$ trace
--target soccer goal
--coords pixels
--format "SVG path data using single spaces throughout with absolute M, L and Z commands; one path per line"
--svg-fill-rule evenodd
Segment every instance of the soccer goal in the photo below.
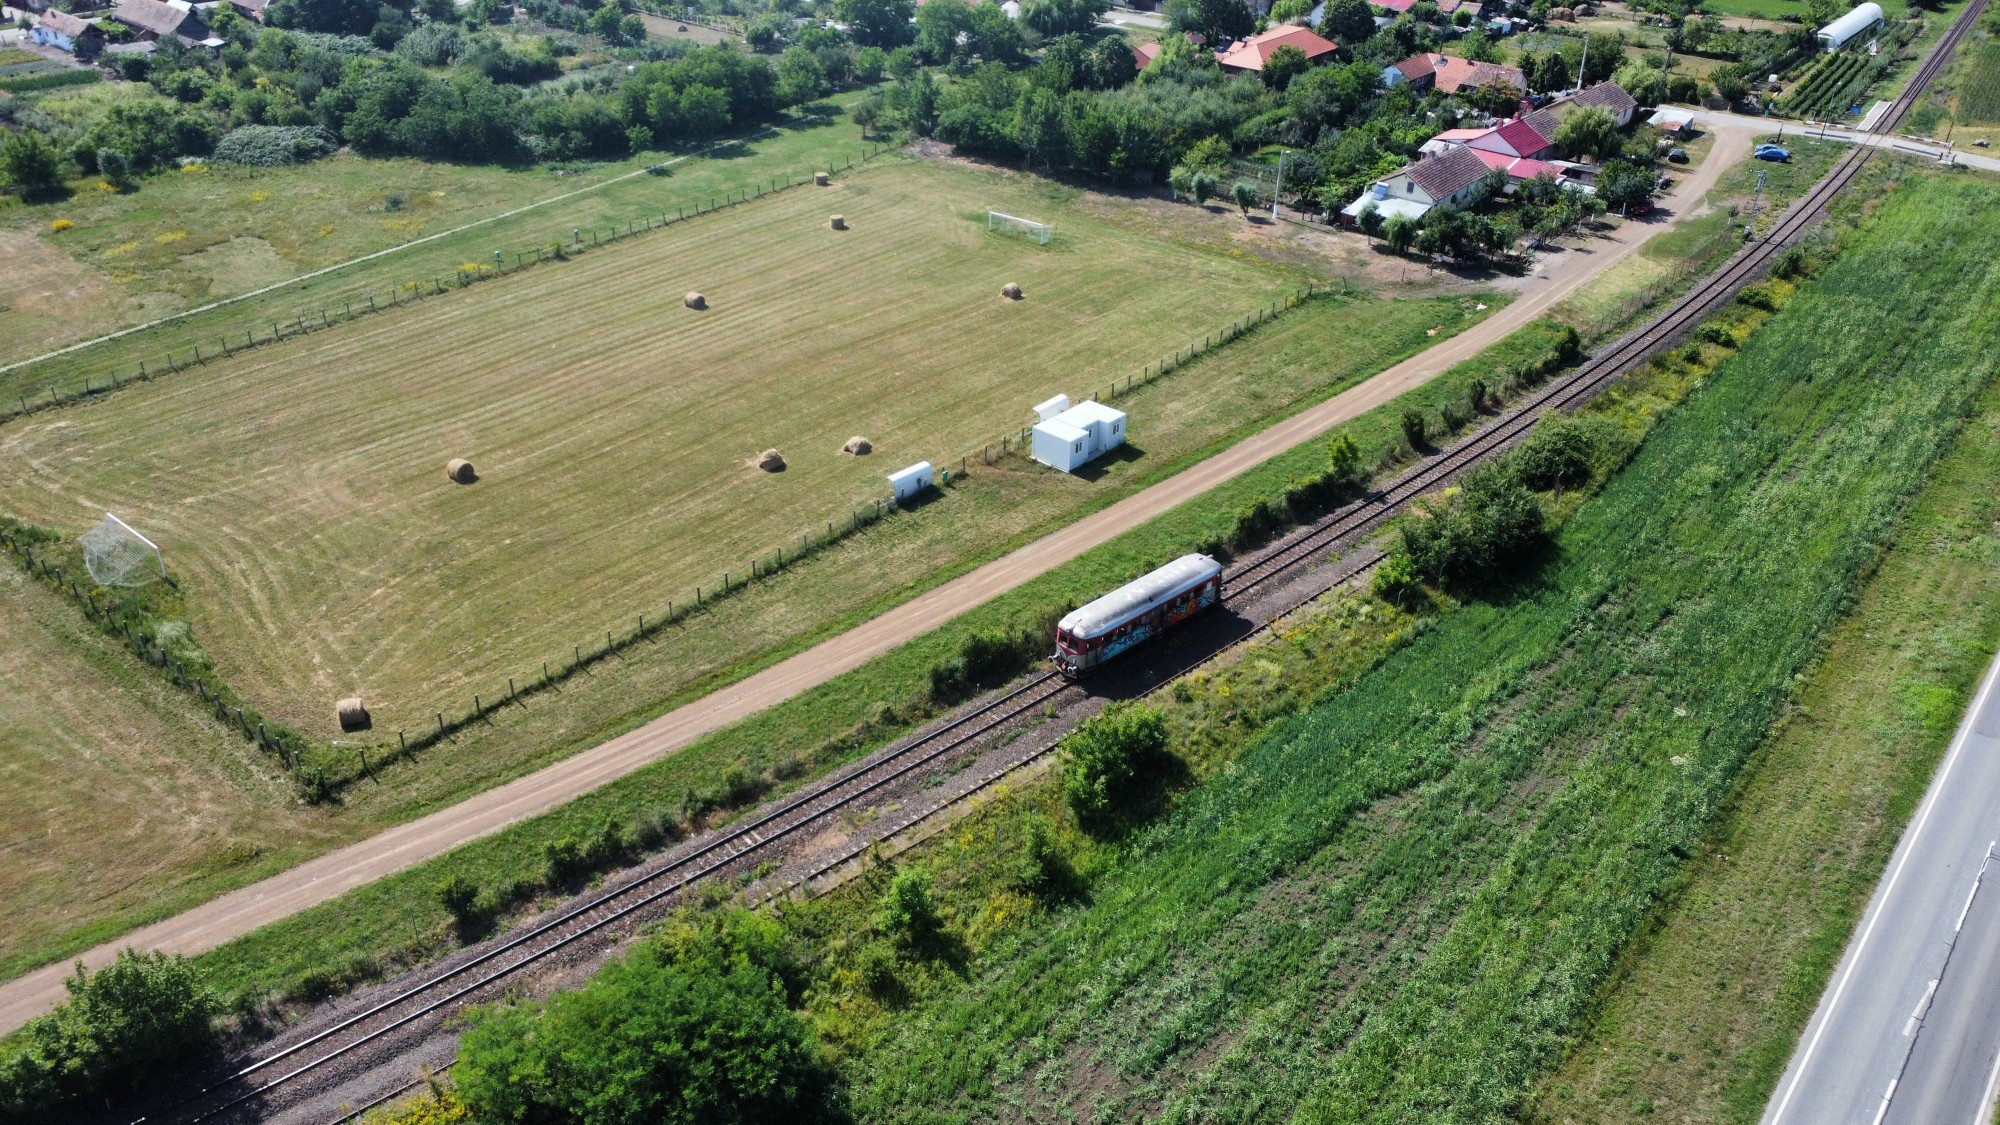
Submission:
M 1034 239 L 1041 244 L 1048 244 L 1053 232 L 1053 226 L 995 211 L 989 211 L 988 218 L 988 232 L 1019 233 Z
M 101 522 L 80 537 L 86 567 L 94 581 L 101 586 L 140 586 L 166 576 L 163 558 L 156 545 L 116 516 L 107 513 Z

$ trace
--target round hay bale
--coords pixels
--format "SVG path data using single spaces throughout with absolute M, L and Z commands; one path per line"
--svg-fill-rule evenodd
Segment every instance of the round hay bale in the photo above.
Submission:
M 684 297 L 684 304 L 687 308 L 695 310 L 705 310 L 707 306 L 705 298 L 700 292 L 689 291 Z
M 757 467 L 767 472 L 780 472 L 786 469 L 786 461 L 776 449 L 766 449 L 756 460 Z
M 872 452 L 872 443 L 864 437 L 858 435 L 849 438 L 842 448 L 844 452 L 858 456 L 867 455 Z
M 815 172 L 813 175 L 813 181 L 816 186 L 829 186 L 830 182 L 830 177 L 828 173 L 822 172 Z
M 1010 300 L 1020 300 L 1024 297 L 1021 287 L 1017 284 L 1010 282 L 1003 285 L 1000 292 L 1003 297 Z
M 838 231 L 848 229 L 845 219 L 843 215 L 832 215 L 829 221 L 830 229 Z
M 372 719 L 360 697 L 348 697 L 336 701 L 336 713 L 341 731 L 345 733 L 367 730 L 372 727 Z
M 478 478 L 473 466 L 469 461 L 461 458 L 455 458 L 448 461 L 447 468 L 448 479 L 455 483 L 464 485 L 474 483 Z

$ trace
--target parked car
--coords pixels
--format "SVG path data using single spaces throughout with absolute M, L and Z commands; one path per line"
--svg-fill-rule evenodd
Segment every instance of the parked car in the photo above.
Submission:
M 1758 145 L 1753 151 L 1753 157 L 1760 160 L 1775 162 L 1788 162 L 1791 155 L 1789 151 L 1777 145 L 1767 143 Z
M 1628 216 L 1637 217 L 1651 214 L 1655 208 L 1654 202 L 1650 199 L 1643 199 L 1630 204 L 1627 210 Z
M 1668 190 L 1672 187 L 1673 181 L 1672 177 L 1663 173 L 1657 177 L 1656 184 L 1656 191 L 1664 191 Z
M 1670 162 L 1678 164 L 1687 164 L 1689 161 L 1689 155 L 1685 149 L 1676 148 L 1668 151 L 1667 158 Z

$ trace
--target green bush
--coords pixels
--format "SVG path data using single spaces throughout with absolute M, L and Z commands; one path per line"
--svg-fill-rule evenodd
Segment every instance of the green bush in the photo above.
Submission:
M 1542 490 L 1579 484 L 1590 479 L 1592 470 L 1594 450 L 1591 436 L 1578 418 L 1552 409 L 1541 416 L 1529 438 L 1511 454 L 1511 459 L 1522 483 L 1532 489 Z
M 1758 283 L 1744 286 L 1735 299 L 1744 305 L 1766 311 L 1775 311 L 1778 306 L 1775 296 L 1768 285 Z
M 214 160 L 257 166 L 274 166 L 306 163 L 329 154 L 338 148 L 337 138 L 326 129 L 315 126 L 275 126 L 251 125 L 233 129 L 217 142 L 213 155 Z
M 1113 703 L 1060 741 L 1058 754 L 1064 797 L 1080 819 L 1088 823 L 1108 817 L 1137 777 L 1137 765 L 1146 757 L 1162 752 L 1167 744 L 1167 727 L 1160 711 L 1137 703 Z
M 0 1120 L 55 1120 L 55 1112 L 87 1101 L 101 1105 L 108 1099 L 141 1089 L 160 1072 L 210 1046 L 216 1001 L 201 983 L 192 964 L 180 956 L 126 949 L 109 965 L 92 974 L 81 967 L 64 983 L 69 998 L 48 1014 L 30 1021 L 14 1038 L 12 1046 L 0 1061 Z
M 737 909 L 701 925 L 644 942 L 577 991 L 558 993 L 544 1003 L 521 1002 L 473 1012 L 452 1079 L 474 1119 L 487 1125 L 569 1122 L 615 1125 L 736 1125 L 837 1120 L 832 1090 L 805 1026 L 794 1015 L 788 978 L 795 975 L 774 922 Z
M 1405 440 L 1413 450 L 1422 448 L 1425 442 L 1427 433 L 1427 422 L 1422 412 L 1414 408 L 1406 408 L 1402 413 L 1400 419 L 1401 427 Z
M 436 888 L 436 896 L 439 902 L 453 918 L 461 927 L 474 917 L 480 888 L 477 883 L 461 874 L 453 874 L 440 882 Z
M 920 949 L 935 941 L 942 931 L 942 920 L 937 911 L 930 876 L 924 869 L 912 867 L 896 872 L 880 903 L 876 923 L 877 929 L 901 947 L 907 949 Z
M 1700 326 L 1695 333 L 1695 340 L 1723 347 L 1734 348 L 1737 344 L 1736 337 L 1725 327 L 1719 323 L 1709 322 Z
M 1401 524 L 1402 548 L 1422 575 L 1449 584 L 1487 582 L 1504 576 L 1521 557 L 1544 537 L 1544 521 L 1539 502 L 1510 463 L 1505 461 L 1476 468 L 1467 474 L 1456 494 L 1413 513 Z

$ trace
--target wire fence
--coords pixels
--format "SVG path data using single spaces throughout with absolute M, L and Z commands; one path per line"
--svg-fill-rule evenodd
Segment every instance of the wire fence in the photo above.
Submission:
M 0 423 L 41 411 L 99 400 L 136 382 L 148 382 L 164 374 L 176 374 L 218 358 L 230 358 L 246 350 L 277 343 L 368 315 L 460 290 L 478 282 L 513 274 L 544 262 L 567 260 L 590 250 L 812 183 L 817 174 L 834 175 L 892 152 L 893 145 L 869 145 L 860 157 L 805 173 L 762 182 L 668 212 L 644 215 L 607 229 L 575 227 L 567 239 L 514 251 L 495 250 L 493 263 L 468 263 L 449 274 L 408 280 L 380 295 L 345 302 L 342 306 L 296 311 L 290 320 L 272 320 L 270 331 L 246 330 L 241 338 L 218 335 L 214 347 L 193 346 L 177 354 L 170 351 L 151 363 L 139 361 L 135 369 L 122 373 L 113 368 L 100 377 L 85 376 L 80 386 L 65 390 L 52 383 L 35 392 L 19 391 L 11 403 L 0 404 Z
M 1287 294 L 1280 300 L 1215 332 L 1205 334 L 1199 343 L 1192 342 L 1158 362 L 1145 365 L 1140 373 L 1125 376 L 1122 381 L 1114 377 L 1111 382 L 1088 394 L 1086 399 L 1107 403 L 1132 394 L 1219 348 L 1238 340 L 1251 331 L 1316 298 L 1355 296 L 1360 292 L 1343 279 L 1332 285 L 1313 284 Z M 1010 454 L 1030 450 L 1033 426 L 1029 425 L 1001 437 L 996 444 L 985 444 L 973 454 L 989 467 Z

